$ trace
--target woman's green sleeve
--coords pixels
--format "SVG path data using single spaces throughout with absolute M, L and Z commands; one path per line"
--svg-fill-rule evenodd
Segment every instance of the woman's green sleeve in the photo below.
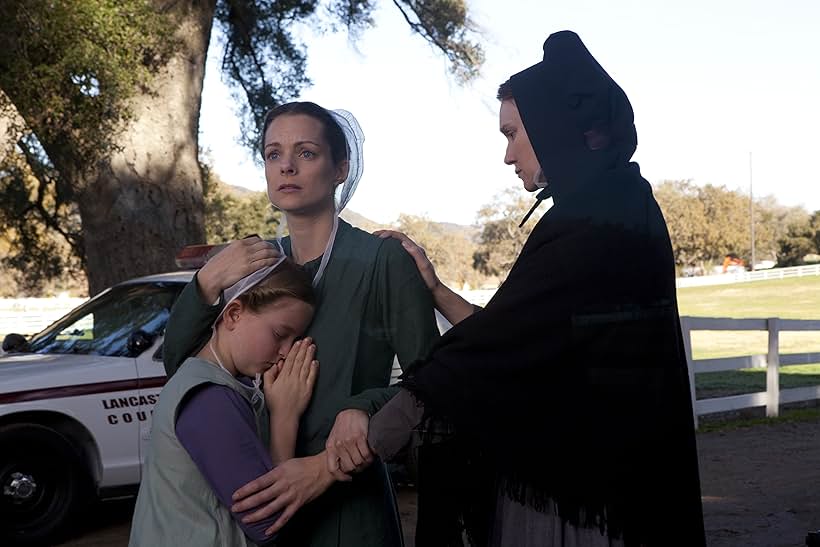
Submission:
M 218 316 L 224 305 L 222 298 L 215 304 L 210 304 L 203 301 L 196 274 L 191 282 L 181 292 L 173 307 L 166 327 L 163 344 L 163 361 L 167 376 L 172 376 L 187 358 L 200 350 L 211 336 L 211 326 Z
M 432 295 L 420 275 L 415 264 L 409 254 L 394 240 L 386 240 L 384 252 L 380 253 L 378 266 L 380 274 L 374 288 L 377 292 L 381 329 L 394 352 L 402 369 L 417 360 L 424 359 L 440 336 L 435 316 Z M 355 408 L 374 414 L 399 391 L 397 387 L 370 388 L 352 396 L 346 402 L 345 408 Z M 374 366 L 370 363 L 359 363 L 359 366 Z

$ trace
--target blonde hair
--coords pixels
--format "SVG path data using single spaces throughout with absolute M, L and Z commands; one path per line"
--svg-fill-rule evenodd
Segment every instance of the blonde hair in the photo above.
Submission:
M 313 307 L 316 305 L 316 299 L 312 284 L 312 279 L 302 267 L 298 265 L 288 257 L 266 277 L 246 292 L 239 296 L 238 300 L 255 314 L 282 297 L 291 297 L 304 302 Z

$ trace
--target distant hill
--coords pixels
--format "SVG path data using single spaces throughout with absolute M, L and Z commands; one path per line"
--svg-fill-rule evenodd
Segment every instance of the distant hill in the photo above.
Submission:
M 350 224 L 368 232 L 372 232 L 381 229 L 391 228 L 390 225 L 376 222 L 350 209 L 345 209 L 339 216 Z M 432 222 L 430 223 L 440 228 L 444 233 L 465 238 L 472 241 L 476 241 L 480 231 L 477 227 L 446 222 Z M 258 192 L 244 187 L 226 184 L 224 184 L 226 191 L 234 197 L 239 198 L 247 197 Z
M 369 219 L 364 216 L 349 209 L 344 209 L 340 215 L 341 218 L 356 227 L 368 232 L 372 232 L 380 229 L 391 228 L 387 225 L 378 223 Z
M 227 193 L 233 197 L 240 198 L 252 195 L 253 194 L 260 193 L 262 192 L 252 190 L 248 188 L 240 186 L 232 185 L 226 183 L 222 183 L 222 187 L 226 190 Z
M 481 231 L 480 228 L 475 225 L 464 225 L 446 222 L 434 222 L 433 224 L 437 225 L 445 233 L 463 237 L 473 242 L 477 242 Z

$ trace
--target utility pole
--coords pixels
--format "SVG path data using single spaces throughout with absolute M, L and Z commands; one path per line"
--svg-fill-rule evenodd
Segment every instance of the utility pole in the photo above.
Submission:
M 750 217 L 750 227 L 751 249 L 751 270 L 754 271 L 756 262 L 755 255 L 755 236 L 754 213 L 753 185 L 752 166 L 752 153 L 750 150 L 749 157 L 749 177 L 750 199 L 749 203 Z

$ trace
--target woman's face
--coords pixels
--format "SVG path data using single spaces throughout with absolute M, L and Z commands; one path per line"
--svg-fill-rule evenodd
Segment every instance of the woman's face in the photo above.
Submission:
M 516 174 L 522 179 L 525 189 L 531 192 L 538 190 L 535 180 L 541 168 L 521 119 L 519 111 L 514 100 L 503 100 L 500 106 L 500 130 L 507 139 L 507 144 L 504 162 L 515 167 Z
M 275 118 L 268 126 L 264 138 L 265 173 L 269 197 L 274 205 L 285 212 L 298 213 L 321 211 L 328 207 L 333 208 L 333 197 L 336 186 L 345 180 L 347 169 L 347 163 L 343 162 L 339 165 L 334 165 L 330 148 L 324 136 L 322 123 L 313 117 L 302 114 L 284 114 Z
M 230 309 L 226 309 L 225 327 L 229 332 L 224 336 L 228 341 L 232 361 L 238 373 L 251 377 L 258 373 L 263 373 L 287 356 L 293 344 L 306 330 L 313 316 L 313 307 L 301 300 L 288 296 L 283 296 L 264 307 L 258 312 L 254 312 L 240 302 L 231 303 Z

